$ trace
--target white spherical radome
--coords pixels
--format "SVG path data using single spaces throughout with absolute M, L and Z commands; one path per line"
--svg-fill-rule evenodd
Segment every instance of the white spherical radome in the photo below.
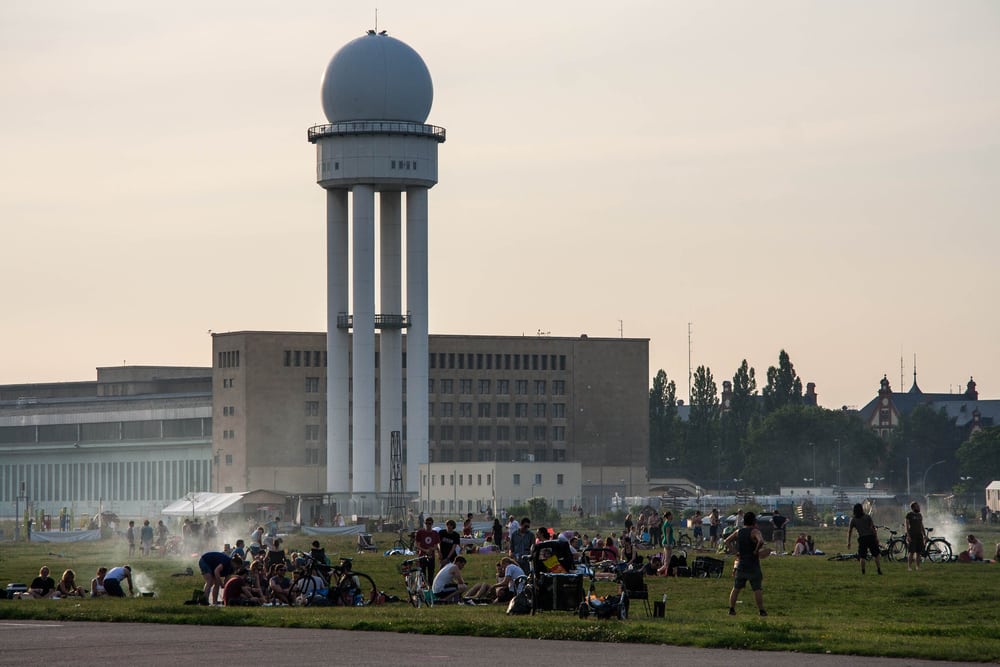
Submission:
M 369 33 L 342 46 L 331 59 L 324 74 L 321 91 L 324 113 L 330 123 L 357 120 L 388 120 L 424 123 L 429 115 L 433 99 L 433 87 L 429 71 L 420 55 L 404 42 L 384 34 Z

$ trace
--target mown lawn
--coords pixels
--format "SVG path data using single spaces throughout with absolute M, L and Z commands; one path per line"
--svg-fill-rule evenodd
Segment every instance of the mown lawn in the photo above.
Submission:
M 668 595 L 665 619 L 649 619 L 637 603 L 628 622 L 585 620 L 565 611 L 510 618 L 497 606 L 442 606 L 417 610 L 402 602 L 363 608 L 212 608 L 183 605 L 202 584 L 197 572 L 197 553 L 184 558 L 134 558 L 131 562 L 139 585 L 156 592 L 156 598 L 0 601 L 0 619 L 116 621 L 330 628 L 436 634 L 657 643 L 710 647 L 977 661 L 1000 661 L 1000 564 L 925 564 L 920 572 L 908 572 L 902 563 L 885 563 L 883 576 L 874 575 L 874 567 L 862 578 L 857 562 L 831 562 L 823 557 L 773 557 L 764 561 L 766 618 L 758 618 L 749 591 L 743 593 L 736 618 L 727 616 L 730 562 L 722 579 L 647 579 L 654 601 Z M 125 563 L 126 549 L 120 540 L 62 545 L 0 543 L 0 586 L 12 581 L 29 583 L 41 565 L 48 564 L 56 580 L 65 568 L 75 569 L 80 585 L 87 585 L 99 565 L 113 566 Z M 355 569 L 369 573 L 384 592 L 403 597 L 402 579 L 395 569 L 400 557 L 354 553 L 352 538 L 323 540 L 328 552 L 355 557 Z M 471 555 L 464 575 L 470 583 L 492 579 L 496 557 Z M 843 530 L 814 531 L 819 543 L 833 552 L 843 543 Z M 312 538 L 292 537 L 285 546 L 302 549 Z M 1000 538 L 1000 533 L 984 531 L 984 541 L 991 549 Z M 613 584 L 597 582 L 598 595 L 613 591 Z M 195 576 L 171 576 L 193 567 Z M 381 546 L 391 542 L 390 536 L 375 536 Z

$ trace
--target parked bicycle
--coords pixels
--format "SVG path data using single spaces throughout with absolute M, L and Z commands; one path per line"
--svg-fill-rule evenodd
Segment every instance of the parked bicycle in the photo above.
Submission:
M 405 551 L 414 552 L 415 550 L 415 532 L 404 529 L 398 530 L 398 537 L 393 545 L 393 549 L 400 549 Z
M 318 594 L 325 586 L 327 599 L 344 606 L 364 606 L 376 603 L 379 598 L 379 592 L 374 581 L 368 574 L 353 570 L 353 563 L 351 558 L 340 558 L 338 566 L 330 566 L 319 562 L 308 555 L 302 555 L 305 563 L 299 570 L 291 589 L 293 597 L 303 596 L 309 599 Z
M 924 528 L 925 537 L 923 549 L 920 554 L 922 558 L 936 563 L 952 561 L 952 548 L 948 540 L 943 537 L 930 537 L 933 528 Z M 881 553 L 887 556 L 890 560 L 904 562 L 908 559 L 909 552 L 909 546 L 905 537 L 885 526 L 882 526 L 891 536 Z
M 398 567 L 399 572 L 403 575 L 406 592 L 410 603 L 416 608 L 423 606 L 433 606 L 433 596 L 430 585 L 427 581 L 424 572 L 424 566 L 429 564 L 429 559 L 425 557 L 412 558 L 401 562 Z

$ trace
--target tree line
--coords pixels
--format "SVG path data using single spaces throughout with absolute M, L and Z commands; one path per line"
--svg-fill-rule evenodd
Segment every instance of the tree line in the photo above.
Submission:
M 699 365 L 693 374 L 687 421 L 680 418 L 675 382 L 661 368 L 653 379 L 649 395 L 649 463 L 651 476 L 688 477 L 707 487 L 733 490 L 752 489 L 759 493 L 777 493 L 779 486 L 857 486 L 870 481 L 903 493 L 909 487 L 914 494 L 953 488 L 962 477 L 1000 478 L 1000 427 L 985 428 L 970 439 L 943 410 L 936 411 L 927 406 L 917 406 L 885 440 L 877 435 L 853 411 L 826 409 L 806 402 L 802 383 L 786 351 L 780 350 L 777 365 L 767 368 L 766 384 L 758 391 L 755 369 L 744 359 L 732 376 L 732 394 L 724 407 L 711 368 Z

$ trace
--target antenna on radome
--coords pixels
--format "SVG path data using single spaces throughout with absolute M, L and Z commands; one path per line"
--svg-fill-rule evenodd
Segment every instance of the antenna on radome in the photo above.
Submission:
M 618 320 L 619 324 L 619 328 L 620 338 L 624 339 L 623 338 L 623 321 L 624 320 L 620 319 Z
M 378 11 L 377 7 L 374 9 L 375 15 L 374 29 L 377 34 L 378 30 Z
M 688 380 L 689 378 L 688 387 L 689 391 L 688 396 L 688 403 L 691 404 L 692 386 L 691 352 L 692 340 L 692 323 L 688 322 Z

